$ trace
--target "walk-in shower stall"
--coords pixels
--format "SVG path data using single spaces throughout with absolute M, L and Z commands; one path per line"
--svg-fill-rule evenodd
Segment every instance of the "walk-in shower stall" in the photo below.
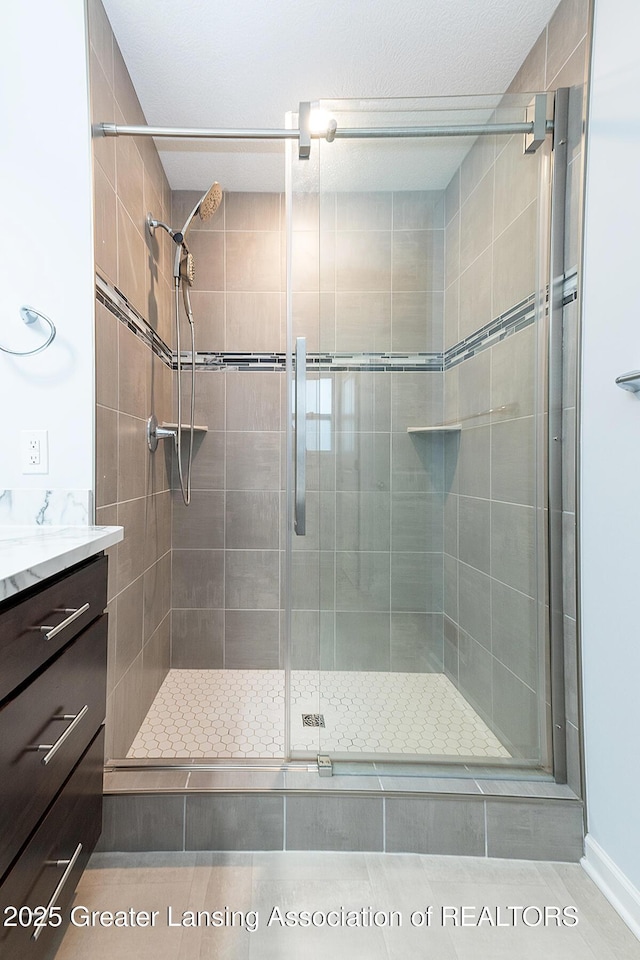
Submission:
M 562 254 L 564 94 L 527 94 L 439 99 L 326 101 L 288 117 L 285 193 L 227 192 L 211 220 L 192 223 L 189 244 L 197 267 L 191 295 L 195 320 L 195 427 L 190 506 L 173 491 L 171 663 L 142 726 L 119 763 L 273 763 L 301 761 L 437 764 L 439 769 L 518 768 L 563 774 L 561 636 L 554 631 L 560 603 L 557 485 L 555 370 L 560 362 L 556 313 L 567 290 Z M 197 193 L 173 194 L 174 227 L 197 202 Z M 298 130 L 308 124 L 321 131 L 306 150 Z M 188 411 L 191 385 L 185 367 L 182 410 Z M 155 455 L 176 457 L 167 443 Z

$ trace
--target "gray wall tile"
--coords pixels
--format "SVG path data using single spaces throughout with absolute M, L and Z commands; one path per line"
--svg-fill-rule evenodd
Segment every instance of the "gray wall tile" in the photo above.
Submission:
M 278 231 L 282 224 L 280 220 L 282 195 L 274 192 L 236 192 L 230 191 L 225 193 L 225 228 L 229 231 Z
M 510 670 L 530 687 L 535 690 L 538 684 L 538 675 L 537 606 L 534 600 L 494 580 L 491 585 L 492 597 L 492 654 Z
M 508 741 L 508 746 L 514 755 L 528 759 L 537 758 L 540 754 L 538 723 L 538 702 L 534 692 L 498 661 L 493 660 L 493 714 L 496 727 Z
M 219 609 L 172 609 L 172 628 L 171 667 L 179 669 L 221 669 L 224 665 L 224 611 Z
M 390 667 L 390 623 L 388 614 L 359 612 L 355 613 L 337 612 L 335 619 L 335 670 L 377 670 L 388 671 Z
M 338 230 L 366 230 L 370 231 L 391 229 L 392 223 L 392 196 L 391 192 L 374 191 L 364 192 L 345 192 L 340 194 L 336 208 L 336 225 Z M 395 207 L 394 212 L 394 227 L 398 228 L 395 219 Z
M 226 372 L 224 376 L 226 383 L 226 430 L 247 431 L 279 431 L 281 404 L 280 400 L 281 378 L 279 373 Z
M 393 551 L 415 551 L 438 552 L 443 550 L 443 533 L 444 503 L 442 495 L 422 492 L 393 492 L 391 499 L 391 543 Z
M 393 226 L 394 230 L 440 229 L 444 227 L 445 200 L 443 191 L 438 190 L 430 191 L 398 191 L 393 194 Z
M 494 245 L 493 288 L 493 316 L 497 317 L 530 295 L 535 288 L 535 258 L 531 253 L 535 249 L 537 221 L 537 202 L 532 202 L 518 218 L 496 238 Z
M 462 272 L 490 245 L 492 238 L 493 209 L 494 197 L 494 178 L 493 169 L 489 171 L 467 197 L 463 202 L 461 213 L 466 222 L 474 224 L 474 230 L 462 229 L 460 244 L 460 268 Z
M 118 414 L 114 411 L 102 406 L 97 406 L 96 413 L 96 505 L 100 506 L 116 503 L 118 496 Z
M 284 327 L 282 315 L 283 302 L 281 292 L 236 292 L 228 291 L 224 299 L 226 310 L 226 326 L 225 349 L 231 351 L 263 352 L 278 351 L 284 349 Z
M 225 578 L 225 606 L 229 609 L 279 609 L 279 555 L 277 550 L 227 550 L 226 555 Z M 218 604 L 207 604 L 214 607 Z
M 115 664 L 114 679 L 117 683 L 142 650 L 143 636 L 143 578 L 139 577 L 117 596 L 116 602 L 118 629 L 115 654 Z
M 491 572 L 492 576 L 530 596 L 534 596 L 536 579 L 536 555 L 535 512 L 533 507 L 524 506 L 494 501 L 492 505 L 491 528 Z
M 172 560 L 172 599 L 174 608 L 219 608 L 223 606 L 223 552 L 219 550 L 174 550 Z
M 336 550 L 388 551 L 390 547 L 390 500 L 388 492 L 369 491 L 355 492 L 340 491 L 336 495 Z
M 103 809 L 103 832 L 97 847 L 97 851 L 183 850 L 184 810 L 184 798 L 179 795 L 115 795 L 105 797 Z
M 455 474 L 458 492 L 464 496 L 490 498 L 490 471 L 491 467 L 490 452 L 490 426 L 474 426 L 472 421 L 461 430 L 458 438 L 454 437 L 447 442 L 446 450 L 455 458 Z
M 402 672 L 441 672 L 443 668 L 443 614 L 430 614 L 394 612 L 391 615 L 390 652 L 390 670 Z
M 225 238 L 226 260 L 226 290 L 231 291 L 280 291 L 282 287 L 282 253 L 279 232 L 238 231 L 227 233 Z M 222 287 L 210 287 L 207 289 L 222 289 Z M 216 237 L 216 233 L 207 236 Z
M 280 796 L 238 794 L 229 796 L 210 794 L 186 796 L 185 850 L 283 850 L 284 799 Z
M 332 551 L 295 551 L 292 563 L 292 572 L 291 593 L 293 609 L 319 610 L 334 609 L 334 589 L 336 556 Z M 284 576 L 281 580 L 282 589 L 284 589 Z M 284 607 L 284 594 L 280 605 Z
M 483 802 L 476 800 L 406 798 L 387 798 L 385 802 L 386 818 L 386 851 L 391 852 L 405 852 L 470 856 L 483 856 L 485 848 Z
M 147 569 L 143 577 L 143 634 L 146 641 L 154 633 L 159 624 L 171 610 L 171 554 L 167 553 Z
M 458 581 L 459 623 L 462 629 L 488 650 L 491 650 L 491 597 L 490 593 L 491 583 L 490 578 L 480 571 L 464 563 L 458 563 Z
M 471 497 L 459 496 L 458 501 L 458 538 L 459 558 L 463 563 L 489 574 L 490 566 L 490 501 Z
M 391 556 L 391 609 L 395 611 L 442 612 L 443 604 L 443 558 L 441 553 L 409 553 L 393 552 Z
M 287 798 L 286 821 L 286 849 L 291 850 L 328 850 L 383 851 L 383 799 L 373 798 L 322 796 L 311 797 L 291 796 Z
M 117 587 L 118 591 L 125 589 L 129 584 L 143 573 L 145 567 L 144 563 L 146 498 L 136 498 L 116 505 L 117 517 L 115 522 L 124 527 L 124 538 L 119 545 L 117 552 L 117 565 L 114 571 L 117 575 Z
M 147 466 L 149 453 L 146 443 L 146 421 L 123 414 L 118 414 L 117 424 L 110 419 L 114 414 L 104 408 L 98 408 L 98 415 L 109 414 L 109 429 L 113 431 L 117 430 L 117 501 L 129 500 L 146 495 Z M 99 423 L 99 443 L 106 441 L 105 455 L 113 462 L 113 453 L 116 443 L 113 432 L 109 435 Z M 102 499 L 107 493 L 112 494 L 113 490 L 111 479 L 116 467 L 111 465 L 107 470 L 103 487 L 98 486 L 98 492 Z M 103 503 L 115 501 L 115 492 L 111 501 L 103 499 Z M 100 446 L 98 452 L 100 466 Z
M 410 426 L 426 426 L 441 423 L 443 415 L 443 374 L 428 372 L 392 373 L 392 430 L 403 432 Z
M 445 615 L 443 624 L 444 630 L 444 670 L 446 675 L 458 686 L 459 680 L 459 627 L 455 621 Z
M 459 287 L 459 329 L 458 338 L 462 340 L 482 327 L 492 319 L 492 291 L 491 287 L 492 265 L 492 249 L 489 245 L 467 268 L 460 276 Z
M 343 351 L 387 351 L 391 349 L 391 290 L 370 292 L 365 290 L 356 292 L 337 292 L 336 297 L 336 349 Z
M 491 490 L 493 499 L 533 505 L 535 500 L 536 478 L 535 456 L 536 450 L 535 417 L 526 417 L 493 424 L 491 428 Z
M 336 465 L 335 486 L 336 490 L 388 490 L 390 479 L 390 435 L 383 433 L 334 433 L 336 449 Z
M 523 153 L 521 136 L 515 135 L 499 146 L 495 166 L 494 237 L 499 236 L 523 211 L 536 198 L 538 185 L 538 163 L 529 155 Z
M 190 504 L 185 506 L 180 491 L 174 491 L 172 500 L 173 514 L 173 529 L 172 544 L 174 549 L 218 549 L 224 547 L 224 491 L 215 491 L 193 490 Z
M 392 282 L 394 291 L 413 290 L 444 290 L 444 263 L 443 230 L 404 230 L 394 234 L 392 257 Z
M 196 423 L 208 426 L 209 430 L 225 430 L 225 395 L 227 384 L 233 381 L 238 374 L 232 376 L 227 372 L 211 371 L 196 372 L 196 392 L 195 419 Z M 183 409 L 188 409 L 191 388 L 186 376 L 183 385 Z M 235 394 L 232 390 L 230 399 L 232 403 L 236 400 L 237 387 Z M 249 429 L 242 425 L 239 429 Z
M 280 655 L 280 617 L 278 611 L 256 610 L 227 610 L 225 616 L 225 634 L 224 667 L 228 669 L 279 669 L 282 665 L 282 659 Z
M 494 411 L 492 419 L 511 419 L 532 415 L 535 411 L 536 351 L 536 326 L 532 325 L 517 333 L 510 336 L 495 345 L 491 351 L 491 406 Z
M 351 611 L 382 611 L 389 610 L 390 571 L 390 558 L 388 553 L 361 552 L 341 552 L 336 554 L 336 605 L 338 610 Z
M 581 804 L 572 802 L 556 803 L 551 802 L 507 804 L 503 802 L 487 800 L 487 853 L 489 857 L 577 862 L 583 854 L 583 817 Z
M 277 549 L 279 545 L 279 522 L 280 496 L 278 492 L 262 491 L 232 491 L 228 490 L 226 494 L 225 533 L 225 541 L 227 549 Z
M 225 433 L 220 430 L 215 431 L 201 432 L 194 433 L 193 459 L 191 473 L 192 490 L 224 490 L 225 480 Z M 189 432 L 183 436 L 183 464 L 188 456 Z M 178 477 L 177 464 L 173 458 L 173 487 L 178 488 Z
M 281 433 L 264 431 L 257 434 L 228 431 L 226 435 L 226 484 L 228 490 L 280 490 Z
M 398 433 L 393 434 L 391 438 L 391 482 L 394 492 L 405 491 L 418 491 L 435 492 L 442 491 L 444 483 L 444 458 L 445 442 L 443 437 L 438 435 Z
M 490 652 L 483 646 L 463 631 L 459 629 L 458 644 L 458 666 L 459 688 L 465 697 L 485 721 L 491 721 L 492 689 L 492 658 Z
M 150 707 L 169 670 L 171 655 L 171 616 L 168 612 L 155 631 L 143 646 L 142 657 L 142 690 L 141 695 L 146 710 Z
M 336 262 L 335 282 L 337 291 L 391 291 L 391 230 L 383 231 L 339 231 L 336 236 Z
M 588 0 L 562 0 L 551 19 L 548 28 L 547 59 L 547 69 L 546 73 L 547 83 L 551 83 L 558 72 L 587 31 L 589 10 Z

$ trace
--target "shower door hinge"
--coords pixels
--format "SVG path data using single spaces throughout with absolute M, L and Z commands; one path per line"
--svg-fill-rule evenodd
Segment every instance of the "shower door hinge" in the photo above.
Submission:
M 533 132 L 524 134 L 524 154 L 530 154 L 535 153 L 545 140 L 547 132 L 547 94 L 537 94 L 534 99 L 526 108 L 526 120 L 533 123 Z
M 317 755 L 318 773 L 320 777 L 331 777 L 333 774 L 333 770 L 331 758 L 327 755 Z

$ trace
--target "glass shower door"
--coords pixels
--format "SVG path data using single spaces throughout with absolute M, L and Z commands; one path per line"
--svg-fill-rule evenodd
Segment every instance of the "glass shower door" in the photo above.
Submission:
M 393 760 L 548 766 L 548 642 L 545 619 L 544 512 L 544 288 L 547 260 L 548 146 L 525 156 L 522 135 L 350 138 L 313 142 L 310 161 L 291 157 L 289 201 L 291 219 L 290 334 L 307 338 L 306 402 L 307 534 L 292 537 L 290 557 L 290 735 L 292 757 L 328 755 L 334 760 Z M 531 95 L 514 97 L 320 103 L 319 108 L 346 130 L 521 122 Z

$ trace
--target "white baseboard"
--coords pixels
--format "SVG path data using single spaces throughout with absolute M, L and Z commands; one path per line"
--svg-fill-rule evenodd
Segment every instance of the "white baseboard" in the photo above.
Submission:
M 628 879 L 603 849 L 591 836 L 587 835 L 585 839 L 585 854 L 581 861 L 581 865 L 638 939 L 640 939 L 640 891 Z

